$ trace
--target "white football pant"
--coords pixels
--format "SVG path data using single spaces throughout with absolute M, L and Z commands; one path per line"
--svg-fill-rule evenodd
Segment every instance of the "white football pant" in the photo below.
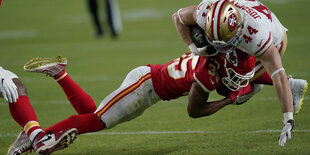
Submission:
M 120 87 L 107 96 L 101 103 L 95 112 L 96 115 L 105 123 L 107 128 L 111 128 L 120 123 L 126 121 L 128 121 L 142 114 L 147 108 L 161 100 L 159 96 L 156 93 L 153 87 L 151 76 L 151 71 L 150 67 L 146 66 L 143 66 L 136 68 L 129 72 Z

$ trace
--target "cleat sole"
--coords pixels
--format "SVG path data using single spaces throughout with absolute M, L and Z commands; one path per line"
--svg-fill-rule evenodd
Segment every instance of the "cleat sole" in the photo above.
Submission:
M 38 57 L 34 58 L 27 62 L 24 66 L 24 70 L 28 72 L 35 72 L 44 67 L 51 66 L 57 64 L 67 64 L 67 58 L 62 56 L 58 56 L 56 57 L 48 58 Z
M 306 80 L 306 83 L 303 89 L 302 95 L 300 101 L 299 100 L 299 105 L 295 113 L 295 115 L 297 115 L 301 109 L 303 104 L 304 96 L 307 91 L 308 87 L 308 83 Z

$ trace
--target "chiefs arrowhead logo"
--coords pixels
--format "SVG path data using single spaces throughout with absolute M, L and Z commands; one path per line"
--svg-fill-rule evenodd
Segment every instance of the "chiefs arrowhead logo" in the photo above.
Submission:
M 225 57 L 228 62 L 236 67 L 238 66 L 238 63 L 237 54 L 235 50 L 233 52 L 229 53 L 227 53 Z

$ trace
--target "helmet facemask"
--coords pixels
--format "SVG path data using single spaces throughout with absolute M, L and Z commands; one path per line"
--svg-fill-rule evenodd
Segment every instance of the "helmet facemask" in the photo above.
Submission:
M 241 24 L 239 24 L 238 29 L 236 35 L 227 41 L 226 42 L 224 41 L 215 40 L 211 40 L 208 36 L 206 37 L 208 42 L 219 52 L 224 53 L 229 53 L 235 50 L 236 46 L 237 47 L 241 40 L 241 34 L 242 30 L 241 28 Z
M 233 69 L 232 68 L 228 68 L 226 63 L 227 63 L 225 58 L 224 64 L 226 72 L 226 77 L 222 77 L 222 80 L 223 84 L 227 86 L 230 90 L 235 91 L 243 87 L 245 87 L 249 84 L 249 80 L 254 76 L 255 70 L 254 68 L 251 72 L 249 72 L 244 75 L 242 75 L 238 73 Z

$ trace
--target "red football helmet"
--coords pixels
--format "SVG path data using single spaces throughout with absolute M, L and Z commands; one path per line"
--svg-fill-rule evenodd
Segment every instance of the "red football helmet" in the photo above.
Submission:
M 230 53 L 224 53 L 220 54 L 217 58 L 217 62 L 219 63 L 220 69 L 219 67 L 220 72 L 221 73 L 219 73 L 222 78 L 222 83 L 227 86 L 230 90 L 235 91 L 242 87 L 244 87 L 248 85 L 250 79 L 254 76 L 255 70 L 255 57 L 239 50 L 237 48 L 237 50 Z

